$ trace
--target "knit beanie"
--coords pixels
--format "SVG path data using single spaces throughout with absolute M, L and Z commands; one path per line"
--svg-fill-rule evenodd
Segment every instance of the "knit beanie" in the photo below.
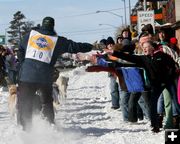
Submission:
M 106 39 L 102 39 L 101 38 L 100 43 L 106 45 L 107 40 Z
M 142 32 L 143 32 L 147 31 L 148 33 L 154 35 L 154 29 L 152 25 L 150 24 L 145 25 L 142 29 L 141 28 Z
M 176 46 L 177 42 L 177 39 L 175 37 L 171 37 L 173 38 L 170 38 L 170 43 L 175 44 Z
M 42 27 L 47 30 L 54 30 L 55 20 L 51 17 L 45 17 L 42 22 Z
M 112 37 L 108 37 L 106 41 L 106 46 L 110 44 L 113 44 L 114 46 L 115 43 Z

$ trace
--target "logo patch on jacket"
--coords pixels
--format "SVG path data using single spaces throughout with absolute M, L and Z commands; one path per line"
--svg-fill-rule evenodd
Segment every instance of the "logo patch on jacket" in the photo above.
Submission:
M 34 30 L 32 30 L 29 37 L 26 53 L 25 58 L 28 58 L 36 60 L 47 63 L 50 63 L 51 61 L 54 50 L 58 37 L 54 36 L 52 36 L 44 35 Z

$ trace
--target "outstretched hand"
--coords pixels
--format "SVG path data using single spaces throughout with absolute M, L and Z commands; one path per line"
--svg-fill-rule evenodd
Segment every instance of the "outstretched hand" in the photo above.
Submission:
M 86 61 L 84 60 L 89 61 L 93 64 L 96 64 L 97 62 L 97 55 L 93 55 L 81 53 L 77 53 L 76 55 L 77 61 Z
M 93 64 L 97 64 L 97 56 L 95 55 L 91 55 L 90 60 L 91 63 Z
M 77 60 L 80 61 L 84 61 L 85 60 L 90 61 L 90 59 L 91 55 L 82 53 L 77 53 L 76 56 Z
M 104 52 L 111 55 L 113 54 L 114 50 L 110 49 L 104 49 Z
M 95 49 L 102 50 L 107 46 L 101 43 L 98 43 L 98 41 L 96 41 L 92 44 Z

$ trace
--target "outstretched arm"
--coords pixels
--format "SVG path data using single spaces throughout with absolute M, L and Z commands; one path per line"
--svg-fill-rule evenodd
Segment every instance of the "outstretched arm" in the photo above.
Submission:
M 134 55 L 125 53 L 123 52 L 111 50 L 106 49 L 105 52 L 112 55 L 113 56 L 114 56 L 121 59 L 125 60 L 134 64 L 136 64 L 136 66 L 140 66 L 141 68 L 142 64 L 143 66 L 142 59 L 143 56 Z
M 89 43 L 85 43 L 75 42 L 71 40 L 69 40 L 63 37 L 59 37 L 59 41 L 58 44 L 59 42 L 58 46 L 59 44 L 63 50 L 63 53 L 67 52 L 70 53 L 74 53 L 83 52 L 83 53 L 91 51 L 93 47 L 93 45 Z

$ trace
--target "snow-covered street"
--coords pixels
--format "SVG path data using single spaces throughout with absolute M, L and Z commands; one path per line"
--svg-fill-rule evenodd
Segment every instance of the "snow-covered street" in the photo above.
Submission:
M 0 144 L 141 144 L 164 144 L 164 130 L 157 134 L 152 134 L 149 121 L 145 120 L 139 122 L 135 124 L 128 123 L 124 123 L 122 119 L 122 115 L 120 110 L 111 110 L 111 99 L 109 91 L 109 81 L 107 73 L 103 72 L 99 73 L 89 73 L 84 71 L 83 67 L 81 67 L 65 74 L 69 77 L 69 84 L 67 94 L 67 99 L 62 101 L 60 106 L 56 115 L 56 126 L 52 127 L 38 117 L 34 117 L 32 132 L 28 133 L 22 131 L 18 128 L 13 120 L 11 120 L 9 114 L 7 106 L 7 102 L 8 92 L 3 90 L 0 94 Z

